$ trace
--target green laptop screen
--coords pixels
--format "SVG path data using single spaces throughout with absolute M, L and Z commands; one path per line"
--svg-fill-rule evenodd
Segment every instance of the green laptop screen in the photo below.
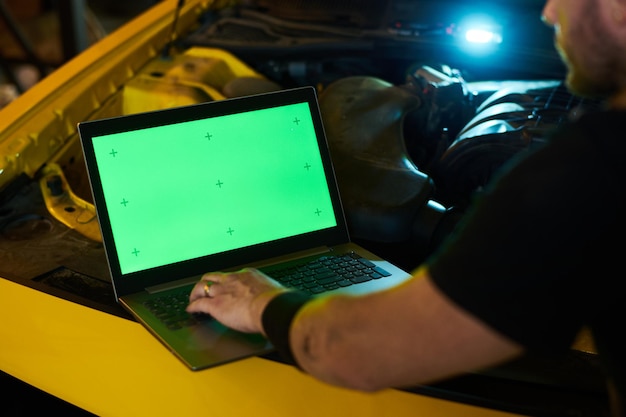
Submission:
M 308 103 L 298 103 L 289 105 L 94 137 L 93 144 L 105 201 L 121 270 L 125 274 L 336 226 L 336 222 Z

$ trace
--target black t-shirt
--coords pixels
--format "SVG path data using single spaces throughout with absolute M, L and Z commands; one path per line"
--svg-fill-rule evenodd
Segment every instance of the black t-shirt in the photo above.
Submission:
M 581 328 L 586 325 L 591 329 L 600 358 L 624 395 L 626 346 L 622 340 L 626 315 L 626 298 L 622 289 L 624 278 L 626 222 L 626 112 L 609 111 L 589 114 L 555 132 L 550 142 L 528 155 L 517 158 L 481 195 L 454 234 L 427 263 L 435 284 L 454 302 L 502 334 L 523 345 L 531 351 L 554 352 L 568 349 Z

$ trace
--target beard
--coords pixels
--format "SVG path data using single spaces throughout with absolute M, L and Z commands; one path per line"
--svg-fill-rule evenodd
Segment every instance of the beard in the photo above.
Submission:
M 598 98 L 605 98 L 619 91 L 618 77 L 619 73 L 619 58 L 623 53 L 602 24 L 602 20 L 596 7 L 589 7 L 589 10 L 583 11 L 585 17 L 579 18 L 579 23 L 573 31 L 570 27 L 568 34 L 560 34 L 555 41 L 555 46 L 567 68 L 566 85 L 571 92 L 581 97 Z
M 581 97 L 600 99 L 606 98 L 617 92 L 618 86 L 615 80 L 615 73 L 606 67 L 601 67 L 589 68 L 589 62 L 579 62 L 570 55 L 566 55 L 564 61 L 568 70 L 565 82 L 568 89 L 574 94 Z

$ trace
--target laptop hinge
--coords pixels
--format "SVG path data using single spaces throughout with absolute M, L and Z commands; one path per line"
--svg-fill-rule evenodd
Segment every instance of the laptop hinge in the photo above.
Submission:
M 322 254 L 332 252 L 332 248 L 325 246 L 321 246 L 314 248 L 300 251 L 277 257 L 265 259 L 261 261 L 256 262 L 247 264 L 243 264 L 232 268 L 227 269 L 227 271 L 236 271 L 246 267 L 250 267 L 261 268 L 288 261 L 305 258 L 309 256 L 321 255 Z
M 145 288 L 145 291 L 151 294 L 169 290 L 189 285 L 194 283 L 200 280 L 201 275 L 196 275 L 198 276 L 194 276 L 166 283 L 148 287 Z

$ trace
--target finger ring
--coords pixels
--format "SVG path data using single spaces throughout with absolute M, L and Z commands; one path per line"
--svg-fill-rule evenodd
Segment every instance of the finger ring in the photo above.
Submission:
M 212 298 L 212 296 L 210 293 L 211 286 L 213 285 L 213 282 L 209 281 L 206 281 L 203 288 L 204 290 L 205 297 Z

